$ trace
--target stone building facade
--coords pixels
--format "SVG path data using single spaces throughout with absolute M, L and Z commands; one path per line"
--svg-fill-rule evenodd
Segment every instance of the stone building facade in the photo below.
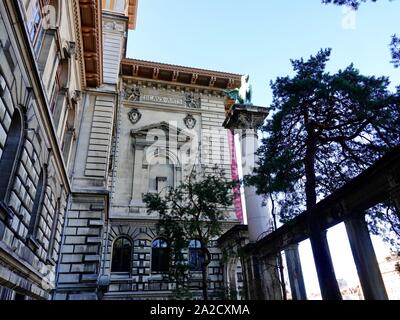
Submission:
M 138 2 L 133 0 L 4 0 L 0 4 L 0 299 L 165 299 L 171 295 L 173 287 L 166 279 L 165 269 L 162 265 L 163 251 L 168 244 L 156 232 L 157 215 L 148 215 L 141 196 L 148 192 L 161 192 L 167 186 L 176 186 L 197 166 L 207 169 L 218 163 L 230 177 L 237 177 L 234 140 L 229 131 L 221 128 L 225 117 L 223 90 L 240 86 L 240 75 L 125 58 L 128 30 L 135 28 Z M 209 249 L 212 259 L 209 269 L 209 286 L 212 292 L 223 286 L 224 278 L 220 252 L 215 241 Z M 194 238 L 187 248 L 188 261 L 194 265 L 191 274 L 193 291 L 200 293 L 201 274 L 196 269 L 196 251 L 198 244 Z M 240 198 L 229 212 L 223 227 L 228 230 L 241 219 Z
M 55 286 L 55 274 L 61 248 L 62 231 L 68 199 L 71 189 L 70 185 L 71 159 L 75 149 L 75 137 L 78 133 L 78 115 L 81 109 L 80 97 L 81 81 L 76 62 L 76 33 L 73 26 L 75 3 L 71 1 L 17 1 L 8 0 L 0 2 L 0 215 L 0 298 L 15 299 L 49 299 Z M 45 16 L 45 7 L 52 11 Z

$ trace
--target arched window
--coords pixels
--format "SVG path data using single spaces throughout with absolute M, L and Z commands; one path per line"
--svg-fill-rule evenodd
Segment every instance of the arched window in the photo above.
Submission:
M 8 194 L 9 189 L 13 183 L 15 175 L 15 171 L 17 167 L 17 163 L 16 163 L 19 158 L 20 150 L 20 146 L 23 135 L 23 123 L 22 116 L 19 110 L 16 107 L 15 109 L 4 145 L 3 146 L 0 140 L 0 150 L 2 150 L 2 153 L 0 157 L 0 201 L 6 202 Z M 2 100 L 0 98 L 0 104 L 3 104 Z M 4 127 L 0 128 L 0 129 L 4 131 Z M 0 126 L 2 126 L 1 122 Z
M 204 255 L 202 248 L 202 244 L 200 240 L 194 239 L 189 242 L 189 270 L 194 271 L 201 271 L 202 269 L 202 264 L 205 262 Z
M 131 241 L 125 237 L 121 237 L 115 240 L 113 247 L 112 260 L 111 272 L 124 273 L 129 273 L 131 270 L 132 245 Z
M 155 272 L 166 272 L 169 270 L 170 254 L 169 245 L 167 241 L 161 238 L 157 238 L 159 239 L 155 239 L 152 243 L 152 271 Z
M 40 218 L 40 214 L 42 207 L 44 195 L 46 189 L 47 179 L 46 169 L 42 169 L 39 178 L 35 195 L 32 212 L 31 215 L 30 222 L 28 230 L 28 238 L 35 243 L 37 232 L 39 222 Z

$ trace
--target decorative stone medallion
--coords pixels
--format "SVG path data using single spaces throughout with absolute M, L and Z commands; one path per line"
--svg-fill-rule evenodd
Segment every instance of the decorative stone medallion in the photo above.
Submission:
M 139 122 L 142 116 L 142 115 L 139 111 L 138 109 L 132 109 L 128 114 L 129 120 L 133 123 L 131 124 L 135 124 Z
M 199 94 L 196 94 L 192 92 L 189 92 L 185 94 L 185 97 L 186 105 L 188 108 L 199 109 L 201 108 L 201 98 Z
M 191 115 L 187 115 L 185 119 L 184 118 L 184 122 L 187 128 L 190 129 L 190 130 L 195 128 L 197 122 L 195 118 Z
M 131 101 L 136 102 L 140 101 L 141 93 L 140 88 L 136 86 L 128 87 L 129 86 L 125 87 L 125 99 Z

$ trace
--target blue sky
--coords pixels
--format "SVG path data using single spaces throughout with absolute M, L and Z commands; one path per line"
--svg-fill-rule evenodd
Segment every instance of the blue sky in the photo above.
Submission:
M 390 52 L 388 46 L 391 35 L 396 32 L 400 33 L 400 1 L 381 0 L 376 3 L 366 3 L 356 12 L 355 29 L 347 29 L 342 26 L 347 16 L 343 12 L 344 8 L 331 5 L 322 5 L 320 0 L 205 0 L 201 1 L 189 0 L 139 0 L 137 30 L 129 33 L 128 57 L 244 74 L 250 74 L 254 93 L 254 103 L 260 105 L 270 105 L 272 98 L 269 82 L 277 77 L 292 74 L 290 59 L 308 56 L 315 53 L 321 48 L 333 48 L 331 60 L 328 65 L 328 69 L 333 72 L 352 63 L 364 74 L 384 75 L 389 76 L 394 84 L 400 84 L 400 69 L 394 69 L 390 62 Z
M 333 48 L 331 60 L 328 64 L 328 71 L 335 72 L 353 62 L 363 75 L 388 75 L 392 81 L 392 88 L 400 84 L 400 69 L 395 69 L 390 62 L 389 42 L 392 34 L 400 32 L 400 1 L 380 0 L 376 3 L 365 3 L 355 14 L 354 28 L 344 28 L 342 24 L 349 26 L 348 16 L 343 12 L 344 8 L 331 5 L 323 5 L 320 0 L 192 0 L 139 0 L 137 29 L 129 33 L 127 57 L 154 61 L 209 69 L 250 75 L 253 88 L 253 103 L 267 107 L 273 101 L 269 83 L 278 77 L 292 74 L 290 59 L 310 56 L 322 48 Z M 328 232 L 328 238 L 337 278 L 345 278 L 350 284 L 357 281 L 356 272 L 343 225 L 339 225 Z M 301 246 L 301 255 L 308 292 L 318 292 L 318 286 L 309 243 L 305 242 Z M 386 252 L 378 239 L 374 237 L 374 242 L 378 255 Z

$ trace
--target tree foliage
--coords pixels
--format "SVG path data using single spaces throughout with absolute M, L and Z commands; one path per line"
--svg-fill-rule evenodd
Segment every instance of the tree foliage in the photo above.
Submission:
M 364 76 L 352 65 L 333 74 L 324 71 L 332 50 L 327 49 L 320 51 L 306 61 L 302 59 L 292 61 L 295 77 L 281 77 L 271 84 L 274 96 L 272 106 L 273 116 L 262 129 L 264 137 L 258 153 L 260 160 L 254 176 L 247 179 L 250 183 L 256 185 L 260 194 L 280 194 L 281 219 L 285 222 L 307 209 L 312 209 L 318 200 L 327 196 L 367 168 L 390 149 L 400 144 L 400 95 L 388 91 L 389 79 L 385 77 Z M 399 216 L 390 215 L 395 225 L 399 225 Z
M 329 4 L 332 3 L 338 5 L 345 5 L 350 6 L 355 9 L 357 10 L 361 4 L 366 2 L 368 1 L 375 2 L 378 0 L 323 0 L 321 1 L 325 4 Z
M 171 278 L 175 280 L 179 288 L 183 289 L 187 287 L 188 275 L 188 265 L 184 258 L 183 250 L 188 247 L 188 242 L 193 239 L 199 240 L 202 244 L 204 263 L 202 264 L 203 284 L 203 299 L 208 300 L 207 281 L 207 267 L 210 261 L 209 254 L 207 248 L 211 240 L 221 235 L 222 231 L 222 222 L 226 220 L 228 211 L 233 203 L 233 190 L 237 183 L 230 180 L 226 177 L 224 171 L 216 167 L 209 172 L 204 171 L 200 172 L 193 171 L 187 180 L 183 182 L 178 186 L 174 188 L 169 187 L 160 194 L 149 193 L 145 195 L 143 199 L 147 206 L 149 213 L 155 212 L 159 214 L 160 218 L 157 227 L 159 233 L 166 237 L 171 246 L 171 257 L 170 274 Z
M 393 35 L 392 40 L 390 44 L 390 48 L 392 57 L 392 62 L 396 68 L 400 66 L 400 39 L 397 35 Z M 354 9 L 357 10 L 361 4 L 366 2 L 368 1 L 375 2 L 378 0 L 322 0 L 322 3 L 327 4 L 334 3 L 332 4 L 341 5 L 345 5 L 350 6 Z M 389 0 L 392 1 L 394 0 Z

